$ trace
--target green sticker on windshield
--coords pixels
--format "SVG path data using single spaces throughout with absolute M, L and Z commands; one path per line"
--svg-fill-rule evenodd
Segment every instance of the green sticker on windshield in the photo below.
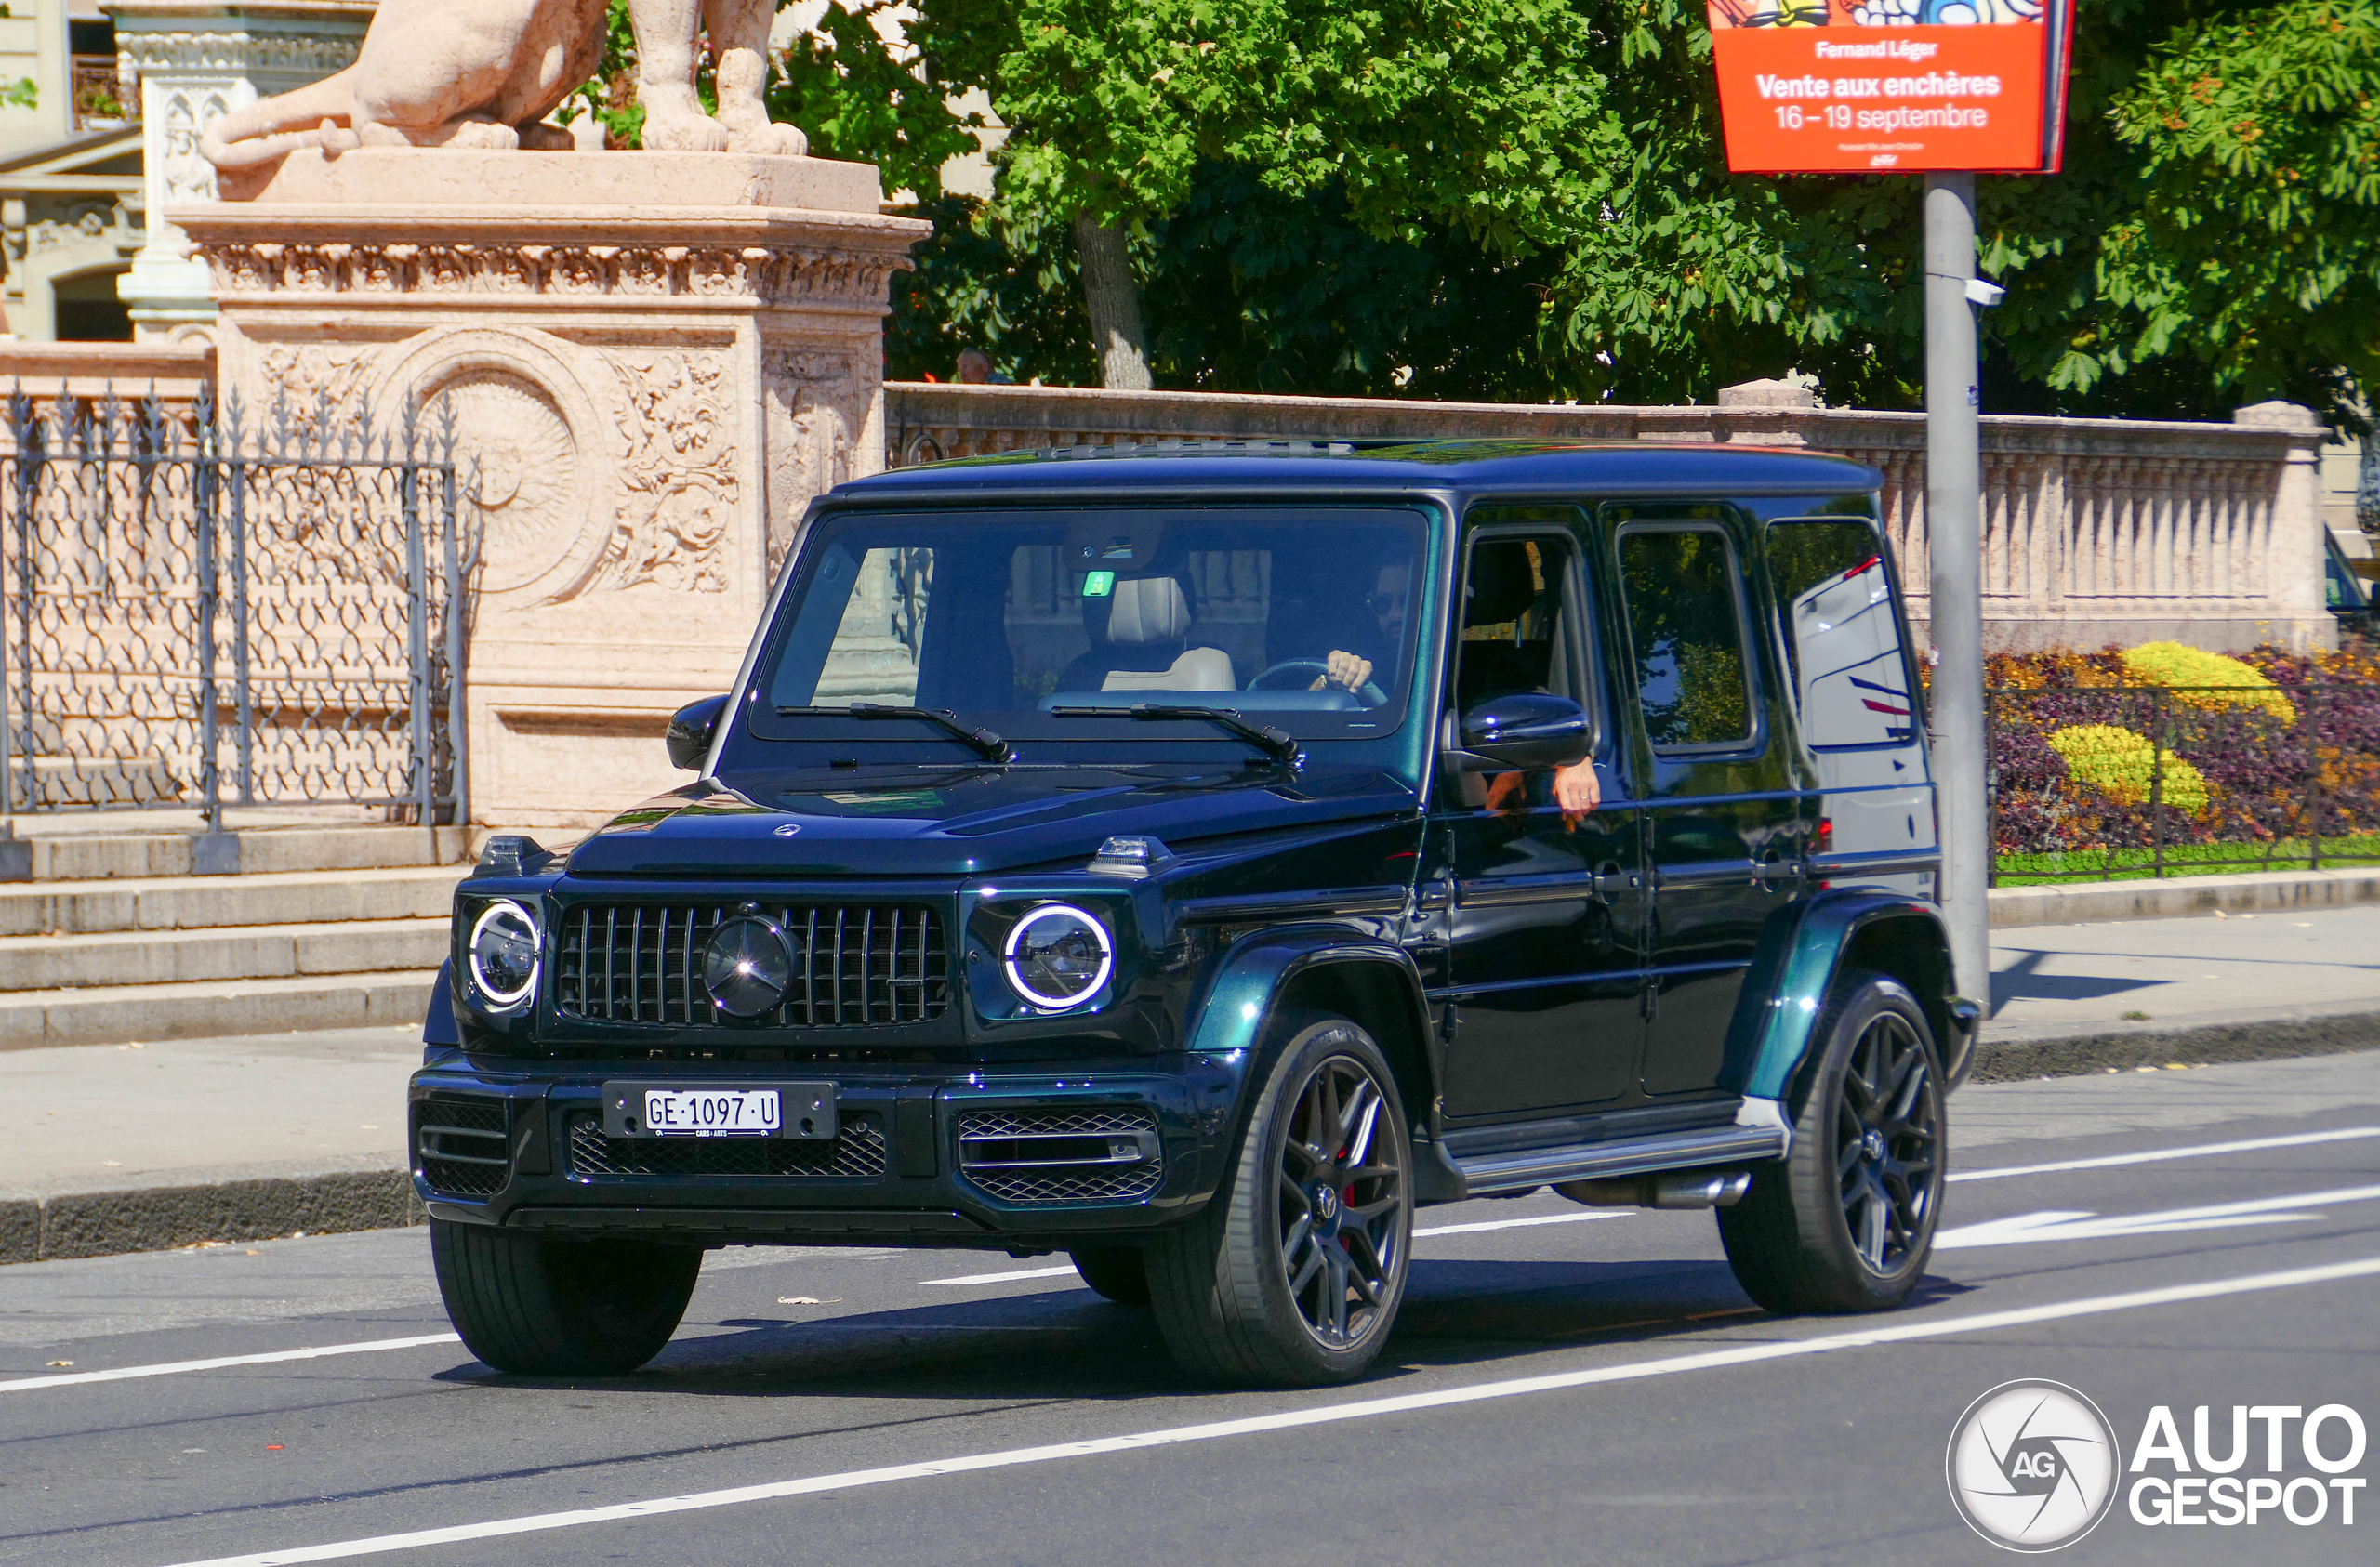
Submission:
M 1110 571 L 1094 571 L 1087 573 L 1083 588 L 1083 597 L 1104 597 L 1112 594 L 1117 573 Z

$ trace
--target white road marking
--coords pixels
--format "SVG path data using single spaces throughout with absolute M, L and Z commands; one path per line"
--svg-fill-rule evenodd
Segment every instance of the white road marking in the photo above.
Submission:
M 1073 1265 L 960 1276 L 921 1281 L 924 1285 L 970 1285 L 1000 1283 L 1016 1280 L 1053 1277 L 1076 1274 L 1078 1271 Z
M 2000 1218 L 1939 1231 L 1935 1240 L 1936 1250 L 2059 1241 L 2096 1240 L 2318 1219 L 2325 1216 L 2305 1209 L 2380 1199 L 2380 1184 L 2152 1212 L 2102 1217 L 2090 1210 L 2053 1210 Z
M 1256 1434 L 1854 1349 L 1964 1334 L 2380 1274 L 2380 1256 L 2344 1262 L 1931 1321 L 1910 1322 L 1806 1339 L 1750 1343 L 1697 1354 L 1297 1409 L 1220 1422 L 934 1460 L 741 1487 L 213 1559 L 179 1567 L 281 1567 L 848 1490 L 875 1485 Z
M 1947 1178 L 1951 1182 L 1983 1180 L 2079 1170 L 2104 1168 L 2176 1159 L 2225 1154 L 2380 1137 L 2380 1126 L 2360 1126 L 2304 1134 L 2289 1135 L 2027 1165 L 1954 1172 Z
M 1622 1212 L 1602 1211 L 1598 1212 L 1568 1213 L 1513 1219 L 1416 1229 L 1412 1233 L 1416 1237 L 1480 1232 L 1531 1226 L 1571 1223 L 1625 1217 Z
M 405 1337 L 122 1368 L 109 1370 L 0 1381 L 0 1393 L 82 1384 L 98 1383 L 233 1367 L 283 1363 L 460 1342 L 458 1334 L 449 1332 Z

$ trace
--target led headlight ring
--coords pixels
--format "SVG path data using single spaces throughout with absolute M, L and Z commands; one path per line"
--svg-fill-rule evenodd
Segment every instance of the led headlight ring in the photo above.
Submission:
M 541 968 L 541 935 L 536 919 L 522 903 L 506 899 L 492 903 L 480 914 L 472 927 L 465 953 L 474 984 L 495 1009 L 502 1010 L 518 1005 L 534 994 Z M 526 949 L 525 973 L 522 968 L 522 946 Z
M 1095 995 L 1107 981 L 1114 966 L 1114 940 L 1104 924 L 1091 914 L 1068 904 L 1047 904 L 1027 912 L 1012 930 L 1005 944 L 1003 965 L 1008 981 L 1018 995 L 1036 1007 L 1053 1011 L 1073 1009 Z

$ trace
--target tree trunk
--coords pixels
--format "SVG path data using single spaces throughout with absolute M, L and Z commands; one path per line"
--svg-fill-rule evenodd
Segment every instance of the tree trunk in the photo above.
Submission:
M 1131 271 L 1125 233 L 1119 226 L 1102 227 L 1087 214 L 1078 214 L 1075 223 L 1084 296 L 1102 370 L 1102 385 L 1110 389 L 1147 390 L 1152 387 L 1137 284 Z

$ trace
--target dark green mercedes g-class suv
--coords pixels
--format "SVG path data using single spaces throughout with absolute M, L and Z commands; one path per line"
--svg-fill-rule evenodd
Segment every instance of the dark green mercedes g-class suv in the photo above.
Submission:
M 1150 1309 L 1183 1365 L 1209 1376 L 1300 1385 L 1355 1377 L 1382 1348 L 1406 1290 L 1416 1208 L 1548 1187 L 1584 1204 L 1715 1208 L 1726 1254 L 1749 1295 L 1776 1311 L 1871 1310 L 1899 1302 L 1928 1258 L 1946 1171 L 1945 1095 L 1963 1072 L 1977 1008 L 1956 996 L 1932 882 L 1938 857 L 1920 692 L 1871 468 L 1818 454 L 1737 448 L 1471 442 L 1079 448 L 910 468 L 840 486 L 811 510 L 733 691 L 679 713 L 667 744 L 692 782 L 624 812 L 564 854 L 499 836 L 456 894 L 454 947 L 410 1093 L 410 1140 L 446 1305 L 472 1353 L 511 1372 L 627 1371 L 667 1343 L 709 1247 L 838 1244 L 1065 1252 L 1101 1295 Z

